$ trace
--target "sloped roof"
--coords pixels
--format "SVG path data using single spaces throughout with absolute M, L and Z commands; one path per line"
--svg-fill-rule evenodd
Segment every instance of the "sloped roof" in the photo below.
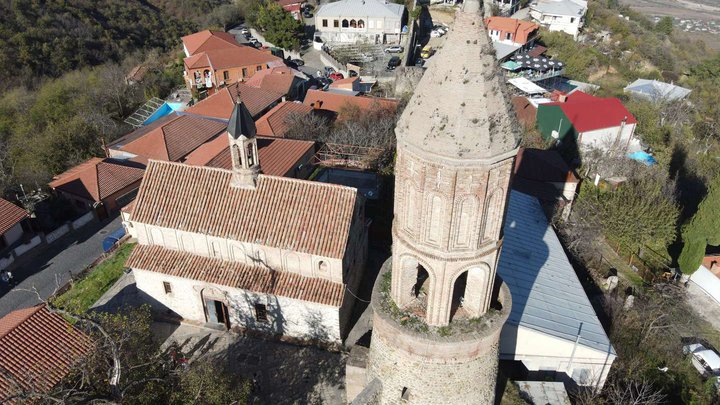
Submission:
M 261 243 L 269 246 L 328 257 L 342 258 L 347 246 L 350 227 L 358 200 L 357 190 L 353 188 L 274 176 L 258 175 L 256 189 L 243 189 L 230 186 L 232 171 L 228 170 L 157 161 L 150 161 L 136 200 L 132 220 L 137 222 L 251 243 Z
M 293 115 L 306 115 L 311 113 L 313 109 L 309 106 L 301 103 L 291 102 L 281 102 L 261 117 L 255 122 L 257 134 L 262 136 L 277 137 L 283 137 L 289 128 L 288 123 L 289 118 Z
M 298 274 L 284 271 L 278 271 L 262 266 L 254 266 L 239 262 L 201 256 L 190 253 L 168 249 L 158 246 L 138 245 L 133 250 L 126 264 L 128 267 L 141 269 L 166 274 L 172 276 L 207 282 L 260 293 L 275 295 L 337 307 L 341 306 L 344 293 L 344 285 L 327 280 L 302 276 Z
M 236 42 L 235 37 L 231 34 L 219 31 L 204 30 L 196 33 L 185 36 L 181 38 L 184 45 L 190 55 L 210 50 L 233 48 L 237 48 L 243 46 Z
M 395 112 L 398 106 L 398 100 L 384 98 L 364 96 L 357 96 L 313 89 L 307 91 L 303 103 L 316 109 L 327 110 L 332 111 L 336 113 L 340 113 L 342 109 L 351 106 L 357 107 L 364 111 L 368 111 L 375 108 L 386 109 Z
M 258 118 L 258 115 L 273 104 L 282 99 L 283 94 L 254 87 L 239 83 L 234 84 L 223 88 L 216 93 L 203 100 L 191 107 L 183 111 L 182 114 L 197 115 L 225 120 L 229 120 L 235 105 L 238 89 L 240 92 L 240 98 L 254 118 Z
M 172 115 L 172 119 L 164 120 L 149 131 L 143 128 L 136 130 L 114 142 L 109 148 L 124 151 L 151 159 L 177 161 L 204 143 L 226 130 L 227 125 L 223 122 L 190 115 Z
M 295 83 L 305 80 L 302 73 L 286 66 L 279 66 L 257 72 L 247 80 L 246 79 L 245 84 L 251 86 L 274 92 L 281 93 L 284 95 L 289 95 Z
M 548 182 L 571 182 L 576 183 L 580 181 L 561 156 L 560 153 L 554 150 L 546 150 L 530 148 L 521 148 L 516 157 L 514 174 L 525 179 Z
M 537 199 L 512 189 L 510 195 L 504 229 L 503 245 L 498 264 L 498 273 L 509 287 L 512 298 L 512 308 L 507 323 L 538 331 L 568 341 L 574 342 L 580 332 L 579 343 L 585 346 L 615 355 L 614 350 L 572 266 L 569 261 L 557 236 L 547 220 Z
M 567 96 L 567 100 L 563 102 L 546 103 L 539 107 L 539 114 L 544 106 L 559 106 L 572 123 L 574 128 L 579 132 L 590 131 L 600 129 L 619 127 L 624 119 L 627 124 L 636 124 L 637 120 L 624 106 L 620 100 L 616 98 L 604 98 L 596 97 L 580 91 L 574 91 Z
M 23 209 L 12 203 L 4 199 L 0 198 L 0 237 L 11 228 L 24 219 L 28 217 L 27 212 Z
M 248 46 L 239 46 L 235 47 L 222 49 L 215 49 L 193 54 L 193 55 L 184 59 L 185 64 L 187 68 L 192 69 L 207 67 L 211 67 L 214 69 L 219 69 L 236 68 L 246 66 L 263 65 L 264 69 L 269 63 L 281 61 L 283 60 L 273 55 L 268 51 L 264 51 Z
M 516 149 L 518 142 L 518 127 L 496 65 L 491 43 L 484 27 L 478 0 L 464 1 L 463 8 L 456 13 L 455 22 L 447 36 L 443 46 L 429 62 L 428 67 L 397 124 L 396 130 L 398 144 L 448 158 L 493 160 L 497 157 L 503 158 Z
M 303 157 L 315 147 L 315 142 L 287 139 L 258 137 L 257 142 L 261 173 L 272 176 L 284 176 L 300 164 L 305 164 Z M 196 166 L 205 166 L 231 170 L 232 166 L 229 144 L 226 137 L 221 136 L 207 143 L 188 156 L 184 163 Z
M 582 0 L 536 0 L 530 4 L 531 10 L 536 10 L 544 14 L 558 15 L 578 17 L 583 16 L 587 8 L 587 2 Z
M 654 100 L 661 101 L 676 100 L 685 98 L 690 94 L 692 90 L 669 83 L 662 82 L 654 80 L 642 79 L 637 79 L 637 80 L 625 87 L 624 91 L 645 97 Z
M 484 19 L 488 30 L 496 30 L 514 33 L 523 32 L 527 35 L 533 31 L 539 29 L 539 25 L 535 23 L 523 20 L 508 17 L 498 16 L 494 16 Z
M 51 188 L 65 192 L 87 200 L 98 202 L 128 186 L 140 180 L 144 173 L 144 165 L 134 161 L 109 158 L 94 158 L 82 163 L 55 177 L 49 184 Z
M 60 316 L 49 311 L 44 304 L 14 311 L 0 319 L 0 367 L 15 378 L 11 379 L 0 373 L 0 402 L 22 390 L 30 390 L 47 391 L 56 385 L 70 370 L 73 364 L 88 351 L 91 343 L 88 337 L 73 327 Z
M 323 17 L 346 17 L 396 18 L 400 19 L 405 9 L 404 5 L 382 0 L 341 0 L 335 2 L 323 4 L 316 12 L 316 16 Z

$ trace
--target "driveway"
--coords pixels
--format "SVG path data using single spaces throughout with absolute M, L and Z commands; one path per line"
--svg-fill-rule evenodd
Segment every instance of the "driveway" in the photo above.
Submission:
M 121 227 L 121 218 L 119 217 L 101 222 L 93 222 L 78 230 L 69 233 L 50 245 L 41 246 L 29 252 L 14 262 L 10 269 L 19 283 L 13 290 L 9 291 L 4 287 L 0 292 L 0 318 L 13 310 L 29 307 L 40 302 L 34 293 L 26 290 L 32 290 L 34 286 L 45 300 L 56 290 L 57 285 L 62 285 L 69 281 L 71 273 L 74 277 L 81 272 L 102 254 L 102 240 L 111 232 Z

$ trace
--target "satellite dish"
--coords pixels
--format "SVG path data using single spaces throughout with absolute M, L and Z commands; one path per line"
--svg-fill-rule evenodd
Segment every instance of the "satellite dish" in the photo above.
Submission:
M 553 130 L 551 133 L 552 138 L 555 139 L 559 139 L 559 132 L 557 130 Z

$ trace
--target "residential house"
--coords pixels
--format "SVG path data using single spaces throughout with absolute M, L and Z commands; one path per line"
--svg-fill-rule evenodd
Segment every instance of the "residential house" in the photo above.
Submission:
M 265 175 L 304 179 L 309 176 L 313 168 L 311 161 L 315 154 L 315 142 L 289 139 L 262 137 L 258 136 L 257 141 L 259 159 L 263 163 L 259 171 Z M 221 136 L 203 145 L 188 156 L 184 163 L 188 165 L 214 167 L 228 170 L 232 169 L 232 164 L 230 147 L 225 136 Z
M 25 210 L 10 202 L 4 199 L 0 198 L 0 253 L 7 247 L 12 245 L 21 239 L 25 231 L 28 227 L 27 221 L 29 217 Z
M 632 141 L 637 123 L 636 119 L 623 105 L 618 98 L 602 98 L 593 96 L 580 91 L 575 91 L 561 98 L 562 101 L 540 104 L 537 113 L 537 125 L 544 139 L 558 139 L 566 142 L 570 135 L 581 149 L 596 148 L 607 150 L 613 149 L 626 150 Z
M 337 80 L 329 84 L 329 89 L 335 91 L 339 90 L 344 92 L 353 93 L 352 95 L 356 95 L 364 90 L 364 86 L 361 85 L 361 81 L 359 77 L 355 76 Z
M 246 85 L 281 94 L 288 100 L 303 100 L 308 87 L 308 78 L 304 73 L 286 66 L 280 67 L 275 67 L 258 72 L 243 83 Z
M 232 34 L 220 31 L 205 30 L 203 31 L 188 35 L 181 38 L 185 55 L 187 57 L 210 50 L 226 49 L 231 48 L 238 48 L 243 47 L 236 40 L 236 39 Z
M 109 216 L 134 199 L 141 182 L 145 167 L 141 160 L 135 159 L 93 158 L 76 166 L 61 174 L 55 176 L 49 184 L 53 191 L 67 199 L 71 202 L 75 210 L 82 213 L 92 211 L 97 218 L 103 219 Z
M 703 258 L 702 263 L 696 271 L 690 275 L 689 280 L 698 287 L 719 304 L 720 304 L 720 255 L 716 254 L 706 254 Z
M 230 117 L 235 104 L 239 97 L 250 112 L 254 119 L 258 118 L 278 104 L 283 98 L 283 93 L 258 88 L 241 83 L 236 83 L 221 89 L 216 93 L 207 98 L 184 110 L 181 114 L 200 116 L 227 121 Z
M 198 53 L 184 59 L 184 78 L 188 89 L 192 91 L 207 91 L 207 94 L 213 94 L 223 87 L 249 78 L 257 72 L 277 66 L 283 66 L 284 62 L 281 58 L 275 56 L 268 50 L 259 50 L 250 46 L 240 46 L 221 49 L 213 49 Z
M 405 5 L 383 0 L 340 0 L 335 2 L 326 3 L 319 7 L 315 15 L 315 37 L 319 37 L 325 42 L 336 42 L 345 43 L 368 42 L 377 44 L 394 43 L 400 43 L 407 29 L 408 14 Z
M 577 39 L 580 30 L 583 26 L 585 21 L 585 15 L 587 11 L 587 1 L 583 0 L 533 0 L 530 4 L 530 15 L 534 21 L 547 28 L 551 31 L 558 31 L 565 32 Z
M 492 5 L 497 5 L 501 13 L 501 15 L 506 16 L 512 15 L 520 9 L 520 0 L 492 0 Z
M 539 30 L 539 25 L 531 22 L 507 17 L 494 16 L 484 19 L 490 39 L 495 42 L 512 45 L 520 47 L 525 45 L 535 37 Z
M 296 117 L 312 114 L 313 108 L 304 104 L 296 102 L 282 102 L 269 111 L 255 122 L 258 136 L 283 138 L 285 134 L 290 128 L 291 121 Z
M 346 333 L 356 291 L 363 272 L 366 255 L 367 233 L 363 199 L 354 188 L 260 174 L 264 162 L 258 156 L 258 140 L 251 114 L 242 102 L 235 107 L 229 121 L 227 135 L 232 169 L 193 166 L 170 162 L 150 161 L 137 199 L 131 212 L 124 212 L 126 230 L 139 241 L 126 263 L 133 271 L 138 289 L 155 301 L 154 310 L 172 314 L 185 322 L 232 329 L 250 329 L 264 333 L 306 340 L 339 343 Z
M 0 370 L 0 403 L 33 403 L 40 400 L 39 396 L 51 390 L 70 372 L 72 368 L 90 349 L 92 343 L 89 338 L 59 315 L 50 311 L 44 303 L 35 306 L 11 312 L 0 319 Z
M 111 157 L 122 158 L 143 157 L 141 158 L 169 161 L 183 161 L 185 157 L 200 146 L 221 134 L 225 132 L 226 124 L 221 120 L 209 119 L 205 117 L 192 115 L 179 115 L 171 114 L 158 120 L 147 126 L 137 129 L 113 142 L 108 148 Z
M 349 94 L 343 94 L 339 92 L 326 91 L 310 89 L 307 93 L 303 103 L 311 107 L 316 110 L 327 111 L 334 113 L 341 120 L 350 113 L 357 110 L 365 112 L 375 110 L 385 110 L 395 112 L 398 106 L 398 100 L 394 99 L 364 96 L 357 96 Z
M 511 313 L 501 332 L 499 354 L 500 360 L 533 380 L 557 380 L 570 379 L 577 385 L 601 388 L 604 384 L 612 365 L 617 355 L 554 230 L 549 224 L 541 207 L 536 198 L 512 189 L 510 194 L 504 228 L 502 249 L 498 263 L 497 273 L 510 290 L 512 301 Z
M 304 0 L 276 0 L 275 2 L 279 5 L 286 11 L 290 13 L 297 21 L 302 21 L 302 8 L 306 1 Z
M 670 102 L 685 99 L 693 90 L 669 83 L 661 82 L 656 80 L 638 79 L 624 88 L 624 92 L 632 96 L 655 102 Z
M 521 148 L 516 158 L 513 174 L 512 188 L 538 199 L 548 218 L 552 219 L 557 213 L 566 220 L 570 213 L 580 180 L 579 176 L 571 169 L 557 151 L 528 148 Z

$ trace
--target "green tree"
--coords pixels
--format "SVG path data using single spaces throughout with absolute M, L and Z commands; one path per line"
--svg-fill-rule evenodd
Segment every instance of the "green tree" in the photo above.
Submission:
M 303 33 L 303 22 L 294 19 L 292 15 L 286 11 L 279 5 L 273 2 L 271 2 L 259 8 L 256 23 L 257 26 L 262 32 L 266 40 L 278 47 L 285 49 L 298 49 L 300 45 L 300 38 Z
M 673 29 L 673 21 L 672 17 L 667 16 L 662 18 L 656 23 L 655 28 L 656 31 L 662 33 L 666 35 L 670 35 L 672 33 Z
M 717 246 L 720 245 L 720 205 L 720 176 L 716 176 L 711 182 L 708 194 L 699 205 L 698 210 L 691 220 L 685 227 L 682 234 L 683 248 L 678 260 L 681 271 L 687 274 L 695 272 L 701 264 L 707 245 Z

